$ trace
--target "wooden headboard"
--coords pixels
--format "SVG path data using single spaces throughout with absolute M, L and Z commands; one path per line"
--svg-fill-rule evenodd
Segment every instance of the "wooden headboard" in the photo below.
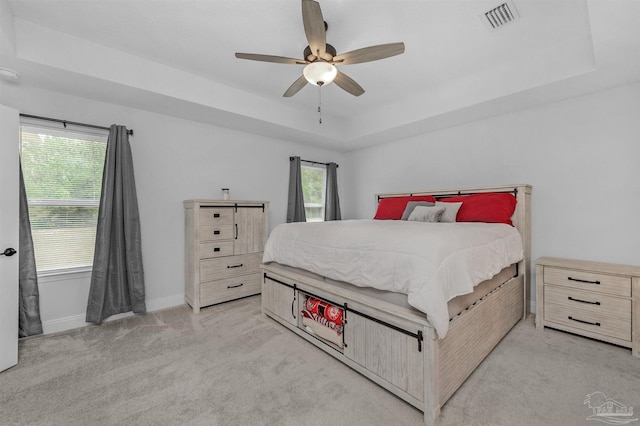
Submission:
M 376 202 L 383 198 L 387 198 L 403 196 L 433 195 L 436 199 L 450 196 L 467 195 L 478 193 L 495 192 L 507 192 L 515 195 L 517 202 L 515 210 L 511 218 L 514 225 L 520 233 L 523 241 L 523 245 L 524 259 L 518 263 L 519 275 L 523 275 L 525 284 L 524 299 L 524 315 L 525 319 L 528 311 L 528 297 L 531 290 L 529 285 L 530 279 L 531 251 L 531 212 L 530 203 L 532 186 L 527 184 L 517 184 L 513 185 L 506 185 L 486 187 L 446 189 L 442 190 L 426 190 L 406 192 L 384 193 L 376 194 Z

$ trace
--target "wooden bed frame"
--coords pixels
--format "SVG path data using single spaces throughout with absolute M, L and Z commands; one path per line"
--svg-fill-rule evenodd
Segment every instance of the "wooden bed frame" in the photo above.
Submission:
M 518 263 L 517 274 L 477 301 L 450 321 L 449 330 L 445 338 L 440 339 L 423 313 L 364 294 L 355 287 L 331 284 L 329 280 L 301 270 L 273 263 L 263 264 L 262 305 L 263 313 L 383 387 L 424 412 L 425 425 L 435 425 L 443 405 L 516 323 L 526 317 L 530 261 L 530 205 L 531 185 L 507 185 L 504 186 L 380 194 L 376 198 L 411 195 L 433 195 L 438 197 L 486 192 L 513 192 L 518 202 L 512 220 L 523 239 L 524 259 Z M 305 330 L 299 313 L 306 296 L 319 298 L 344 309 L 345 321 L 343 337 L 344 348 L 317 337 Z

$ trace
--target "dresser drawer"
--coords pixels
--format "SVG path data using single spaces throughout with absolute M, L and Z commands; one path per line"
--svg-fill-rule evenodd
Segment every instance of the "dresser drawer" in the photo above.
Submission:
M 234 241 L 218 241 L 216 242 L 206 242 L 200 244 L 200 249 L 199 258 L 203 259 L 233 255 L 234 247 Z
M 198 230 L 198 236 L 200 241 L 208 241 L 225 240 L 229 240 L 234 238 L 234 229 L 233 225 L 212 225 L 210 226 L 200 226 Z
M 198 212 L 199 222 L 200 225 L 233 225 L 234 222 L 233 217 L 233 207 L 201 207 Z
M 544 304 L 546 305 L 551 303 L 571 309 L 582 311 L 596 315 L 609 316 L 627 322 L 631 323 L 631 300 L 613 297 L 599 293 L 594 293 L 568 288 L 550 286 L 546 286 L 544 290 Z
M 602 274 L 592 272 L 561 268 L 551 267 L 544 267 L 544 284 L 551 284 L 570 288 L 600 292 L 612 295 L 627 297 L 631 297 L 631 278 L 621 276 Z
M 203 282 L 200 287 L 200 297 L 201 303 L 205 305 L 234 299 L 251 295 L 257 294 L 261 292 L 261 273 L 256 273 L 247 275 L 215 281 Z
M 567 289 L 545 287 L 544 306 L 544 318 L 545 322 L 563 325 L 624 340 L 631 341 L 631 301 L 627 299 L 618 299 L 611 297 Z
M 200 261 L 200 281 L 203 282 L 234 277 L 259 272 L 259 268 L 262 258 L 262 252 L 243 255 L 231 256 L 209 259 Z

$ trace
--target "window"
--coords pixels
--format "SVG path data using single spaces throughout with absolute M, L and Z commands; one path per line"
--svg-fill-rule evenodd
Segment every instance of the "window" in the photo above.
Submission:
M 28 204 L 38 274 L 89 270 L 92 266 L 106 146 L 107 134 L 86 133 L 79 131 L 69 131 L 22 123 L 21 129 L 20 155 Z
M 326 172 L 326 168 L 322 166 L 315 166 L 301 165 L 301 176 L 306 219 L 307 222 L 317 222 L 324 221 L 325 211 Z

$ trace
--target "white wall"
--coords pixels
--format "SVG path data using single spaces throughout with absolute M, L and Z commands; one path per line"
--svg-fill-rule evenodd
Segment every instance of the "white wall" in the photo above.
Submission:
M 640 265 L 640 83 L 571 99 L 537 108 L 474 122 L 380 146 L 349 153 L 344 169 L 346 174 L 342 195 L 349 217 L 372 218 L 376 206 L 374 194 L 380 192 L 454 188 L 516 183 L 532 184 L 532 260 L 542 256 L 555 256 L 618 263 Z
M 221 198 L 221 187 L 229 187 L 232 199 L 259 200 L 270 201 L 270 227 L 286 221 L 286 213 L 289 167 L 289 156 L 298 155 L 305 159 L 325 162 L 334 161 L 340 164 L 345 155 L 333 151 L 318 149 L 200 123 L 24 86 L 4 83 L 1 88 L 0 103 L 16 108 L 24 113 L 108 126 L 113 123 L 122 124 L 135 131 L 131 139 L 142 231 L 142 250 L 145 274 L 147 309 L 154 310 L 183 303 L 184 287 L 184 231 L 183 200 L 194 198 Z M 83 325 L 90 279 L 90 274 L 84 274 L 40 280 L 41 311 L 45 332 L 52 332 Z M 339 185 L 343 181 L 339 172 Z

